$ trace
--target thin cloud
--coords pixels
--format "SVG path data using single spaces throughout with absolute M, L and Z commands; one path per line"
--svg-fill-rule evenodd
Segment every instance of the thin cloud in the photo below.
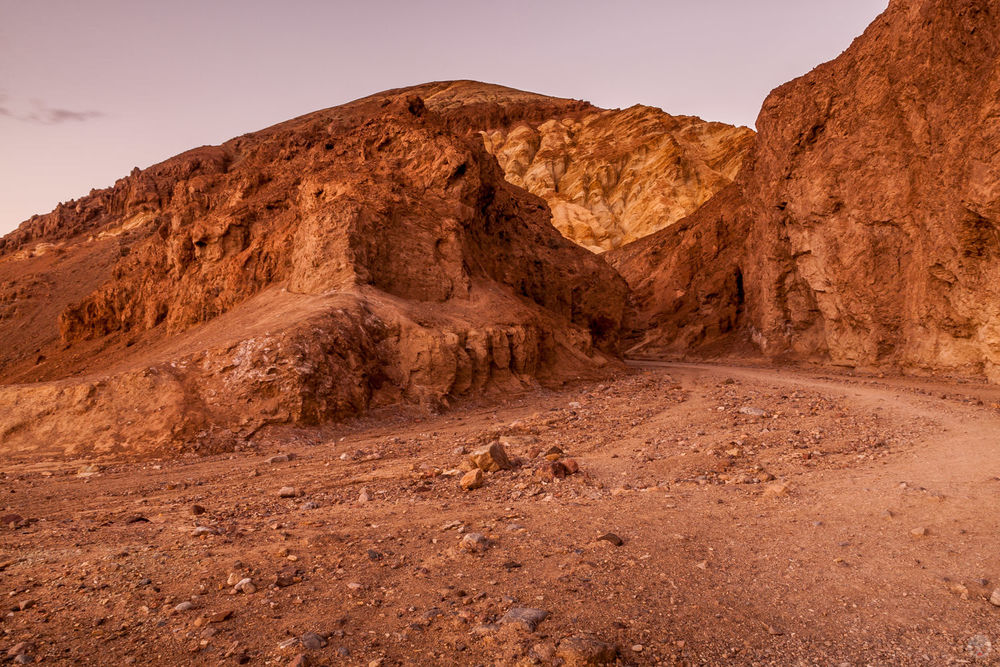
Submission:
M 54 107 L 50 107 L 40 100 L 32 100 L 32 109 L 27 112 L 17 112 L 7 105 L 7 95 L 0 95 L 0 116 L 23 122 L 53 125 L 71 122 L 82 122 L 106 116 L 104 112 L 93 110 L 85 110 L 81 111 Z
M 67 122 L 80 122 L 102 117 L 106 114 L 99 111 L 79 111 L 64 109 L 43 107 L 26 115 L 21 119 L 31 122 L 36 122 L 46 124 L 57 124 Z

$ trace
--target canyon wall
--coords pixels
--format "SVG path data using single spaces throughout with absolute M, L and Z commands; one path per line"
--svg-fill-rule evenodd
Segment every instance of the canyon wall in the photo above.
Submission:
M 610 258 L 636 290 L 635 353 L 680 353 L 690 341 L 709 347 L 750 342 L 768 356 L 816 360 L 851 366 L 951 372 L 1000 379 L 1000 154 L 996 150 L 1000 121 L 1000 12 L 994 3 L 977 0 L 896 0 L 840 57 L 773 91 L 762 106 L 755 145 L 724 202 L 703 208 L 683 224 L 683 232 L 661 232 Z M 728 228 L 716 249 L 705 242 L 721 225 Z M 704 267 L 685 276 L 675 274 L 675 266 L 686 263 Z M 740 276 L 727 285 L 719 276 Z

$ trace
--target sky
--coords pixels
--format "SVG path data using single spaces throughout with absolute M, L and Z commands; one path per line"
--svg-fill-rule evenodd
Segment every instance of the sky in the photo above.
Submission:
M 136 166 L 144 168 L 199 145 L 219 144 L 235 136 L 386 89 L 438 80 L 474 79 L 552 95 L 584 99 L 604 108 L 624 108 L 641 102 L 667 111 L 753 127 L 760 106 L 771 89 L 840 54 L 887 5 L 887 0 L 617 0 L 360 0 L 353 2 L 306 0 L 0 0 L 0 234 L 5 234 L 32 215 L 111 184 Z

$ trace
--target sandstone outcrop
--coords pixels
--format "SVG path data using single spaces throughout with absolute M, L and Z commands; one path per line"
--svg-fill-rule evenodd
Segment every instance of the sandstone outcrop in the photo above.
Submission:
M 747 128 L 705 121 L 695 117 L 670 115 L 653 107 L 637 106 L 622 110 L 591 110 L 532 123 L 525 122 L 484 132 L 485 145 L 497 158 L 509 181 L 544 198 L 552 209 L 553 223 L 564 236 L 597 253 L 613 249 L 669 226 L 690 214 L 732 181 L 753 141 L 754 132 Z
M 1000 152 L 1000 14 L 995 3 L 978 0 L 893 0 L 886 11 L 838 58 L 771 92 L 760 113 L 756 144 L 731 190 L 678 226 L 646 238 L 610 258 L 636 290 L 636 353 L 656 354 L 708 349 L 747 340 L 766 354 L 855 366 L 945 371 L 1000 380 Z
M 110 188 L 28 221 L 0 244 L 0 340 L 11 344 L 0 353 L 1 440 L 3 451 L 151 451 L 181 447 L 203 450 L 233 445 L 269 423 L 315 424 L 356 415 L 371 407 L 407 401 L 437 407 L 459 396 L 592 372 L 615 358 L 626 287 L 605 262 L 562 238 L 550 224 L 545 202 L 507 183 L 478 138 L 467 131 L 467 113 L 428 110 L 419 88 L 380 95 L 305 116 L 215 147 L 200 148 L 131 175 Z M 530 112 L 527 104 L 493 110 L 501 122 Z

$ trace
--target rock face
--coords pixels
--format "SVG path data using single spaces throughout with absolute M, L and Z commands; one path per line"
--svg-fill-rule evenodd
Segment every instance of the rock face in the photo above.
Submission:
M 1000 382 L 1000 152 L 1000 13 L 994 3 L 977 0 L 893 0 L 886 11 L 840 57 L 771 92 L 760 113 L 756 143 L 734 186 L 679 226 L 642 240 L 611 258 L 636 291 L 636 352 L 655 353 L 707 350 L 748 340 L 767 355 L 821 360 L 852 366 L 889 366 L 983 375 Z
M 530 123 L 524 122 L 483 132 L 486 146 L 497 158 L 509 181 L 544 198 L 553 212 L 553 223 L 564 236 L 597 253 L 613 249 L 669 226 L 688 215 L 732 181 L 753 141 L 753 130 L 705 121 L 695 117 L 669 115 L 653 107 L 636 106 L 623 110 L 592 109 Z
M 223 144 L 191 151 L 122 180 L 113 187 L 29 220 L 0 244 L 0 340 L 8 344 L 0 354 L 0 439 L 4 451 L 99 451 L 226 447 L 269 423 L 313 424 L 358 414 L 369 407 L 405 401 L 436 406 L 458 396 L 596 370 L 616 355 L 626 285 L 604 262 L 562 238 L 550 224 L 545 202 L 507 183 L 493 159 L 469 130 L 477 113 L 500 122 L 552 111 L 517 99 L 505 105 L 481 99 L 435 112 L 424 105 L 444 84 L 386 93 L 300 118 Z M 585 104 L 560 100 L 561 108 Z

